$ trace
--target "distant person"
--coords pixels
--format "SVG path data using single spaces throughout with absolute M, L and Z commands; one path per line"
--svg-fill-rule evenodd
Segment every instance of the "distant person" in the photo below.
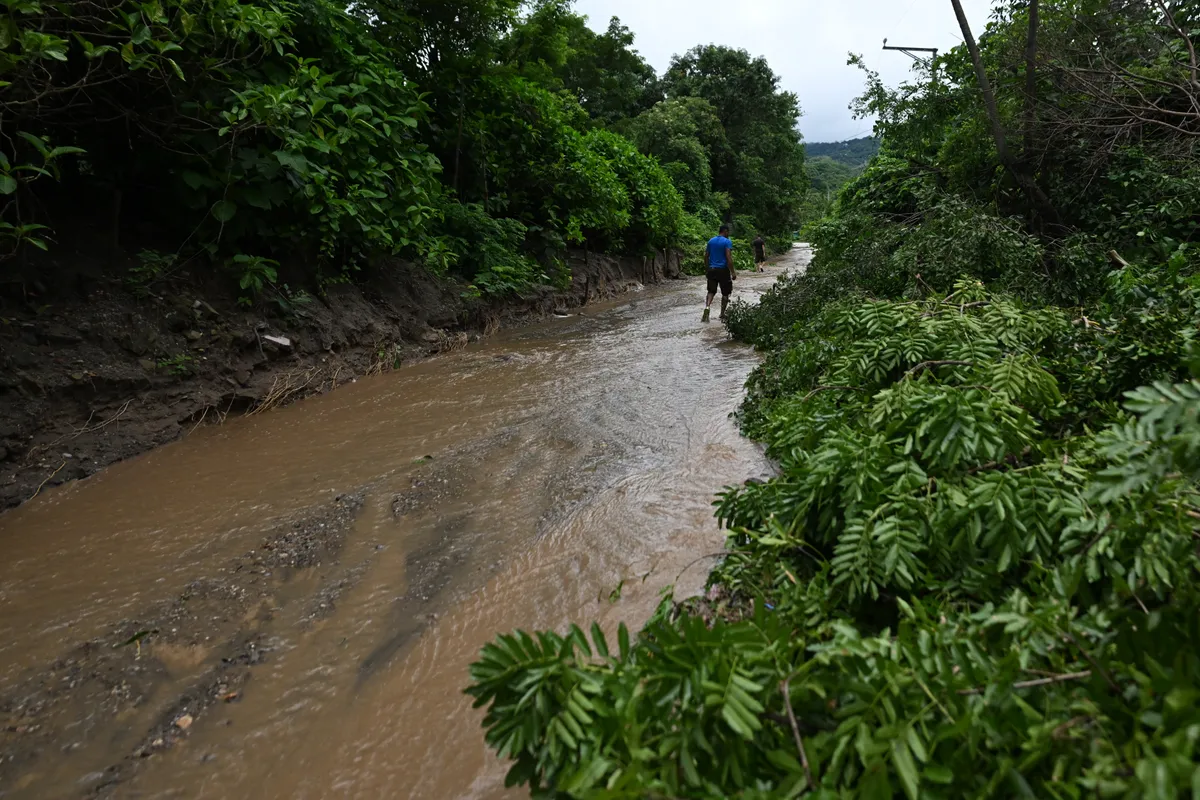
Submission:
M 759 234 L 753 241 L 755 262 L 760 273 L 765 271 L 762 265 L 766 262 L 765 241 Z
M 705 256 L 707 271 L 707 299 L 702 318 L 702 322 L 708 322 L 710 317 L 710 308 L 719 286 L 722 295 L 720 319 L 724 320 L 729 299 L 732 289 L 732 282 L 737 277 L 733 266 L 732 243 L 728 236 L 730 230 L 728 223 L 720 226 L 718 235 L 707 242 Z

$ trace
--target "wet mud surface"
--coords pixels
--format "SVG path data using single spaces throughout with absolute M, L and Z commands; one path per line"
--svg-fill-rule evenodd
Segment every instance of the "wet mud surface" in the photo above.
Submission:
M 703 283 L 690 280 L 531 327 L 262 415 L 230 421 L 41 496 L 0 519 L 0 708 L 0 797 L 273 798 L 375 797 L 430 798 L 522 796 L 503 789 L 504 766 L 488 753 L 464 688 L 468 664 L 481 645 L 501 630 L 587 622 L 641 624 L 670 584 L 683 595 L 703 587 L 707 555 L 722 548 L 710 504 L 721 487 L 768 474 L 770 467 L 730 420 L 756 356 L 716 324 L 700 325 Z M 742 275 L 734 291 L 749 299 L 806 257 L 797 253 L 763 275 Z

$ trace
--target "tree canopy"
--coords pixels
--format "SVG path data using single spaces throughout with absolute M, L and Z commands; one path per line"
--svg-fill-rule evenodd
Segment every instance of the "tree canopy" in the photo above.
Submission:
M 673 59 L 662 81 L 668 97 L 696 97 L 708 102 L 721 122 L 728 145 L 712 162 L 713 189 L 728 195 L 736 213 L 750 215 L 764 228 L 772 232 L 786 230 L 807 186 L 803 168 L 804 153 L 798 128 L 800 109 L 796 95 L 779 89 L 779 79 L 763 58 L 752 58 L 747 51 L 714 45 L 699 46 Z
M 673 92 L 635 50 L 633 33 L 615 18 L 598 33 L 564 0 L 471 0 L 467 2 L 374 0 L 347 6 L 328 0 L 301 0 L 280 4 L 259 0 L 30 2 L 11 4 L 0 43 L 0 193 L 0 245 L 8 277 L 41 269 L 36 253 L 73 238 L 98 237 L 113 249 L 153 247 L 237 272 L 285 261 L 300 266 L 317 286 L 348 278 L 383 255 L 399 255 L 496 291 L 521 290 L 536 282 L 563 278 L 560 255 L 569 244 L 629 253 L 694 244 L 701 210 L 755 215 L 757 225 L 782 229 L 793 221 L 800 157 L 794 141 L 795 98 L 774 92 L 774 77 L 765 64 L 734 54 L 754 74 L 765 105 L 763 128 L 781 141 L 741 152 L 747 127 L 740 121 L 731 146 L 719 111 L 692 106 L 693 119 L 683 123 L 657 104 L 688 101 L 692 92 Z M 705 92 L 729 97 L 736 72 L 706 77 Z M 502 230 L 512 246 L 483 252 L 475 243 Z M 729 204 L 716 195 L 737 184 Z

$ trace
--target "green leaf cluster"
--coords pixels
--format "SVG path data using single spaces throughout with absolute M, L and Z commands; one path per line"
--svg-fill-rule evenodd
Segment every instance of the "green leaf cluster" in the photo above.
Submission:
M 1200 383 L 1162 381 L 1138 388 L 1107 384 L 1084 367 L 1094 352 L 1124 343 L 1119 298 L 1105 323 L 1080 324 L 1059 308 L 1035 309 L 966 280 L 951 293 L 914 301 L 844 300 L 796 324 L 788 343 L 752 377 L 746 424 L 779 464 L 778 477 L 726 492 L 717 513 L 730 533 L 730 553 L 710 577 L 710 595 L 731 597 L 734 613 L 698 601 L 665 604 L 627 652 L 594 662 L 582 648 L 519 652 L 520 633 L 491 644 L 474 668 L 471 694 L 488 707 L 488 741 L 515 764 L 509 777 L 548 797 L 962 797 L 1174 797 L 1200 786 L 1200 661 L 1189 644 L 1200 641 L 1196 504 L 1200 471 Z M 1170 375 L 1154 352 L 1124 352 L 1118 376 Z M 551 734 L 577 691 L 587 694 L 589 724 Z M 1192 325 L 1200 314 L 1190 288 L 1176 283 L 1175 325 Z M 1125 391 L 1124 410 L 1107 400 Z M 505 642 L 511 658 L 495 662 Z

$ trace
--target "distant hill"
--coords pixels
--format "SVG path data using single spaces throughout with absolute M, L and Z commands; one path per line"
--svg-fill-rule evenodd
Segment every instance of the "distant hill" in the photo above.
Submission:
M 834 160 L 857 170 L 864 166 L 879 150 L 879 140 L 873 137 L 865 137 L 841 142 L 805 142 L 807 157 L 811 159 L 826 156 Z

